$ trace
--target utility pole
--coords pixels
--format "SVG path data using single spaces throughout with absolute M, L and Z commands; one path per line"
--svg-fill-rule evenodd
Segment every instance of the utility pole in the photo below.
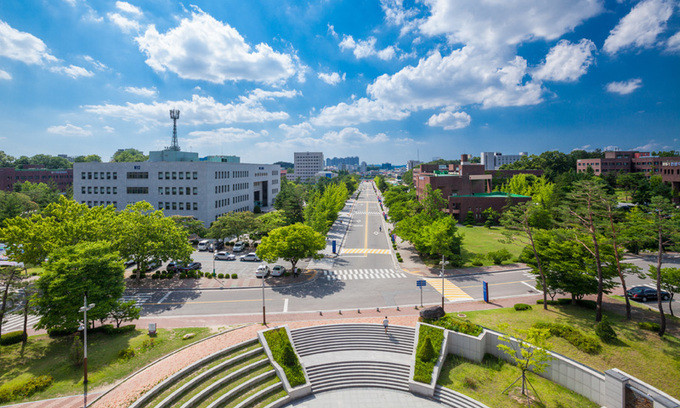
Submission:
M 442 255 L 442 262 L 441 273 L 440 273 L 442 280 L 442 289 L 441 291 L 442 295 L 441 306 L 443 310 L 444 308 L 445 297 L 444 292 L 444 273 L 445 257 L 446 256 Z
M 262 314 L 263 322 L 262 324 L 266 326 L 266 318 L 265 299 L 265 276 L 263 276 L 262 279 Z
M 83 324 L 79 329 L 83 329 L 84 349 L 84 358 L 83 362 L 84 374 L 84 378 L 83 382 L 84 386 L 84 408 L 88 407 L 87 406 L 87 385 L 88 381 L 87 376 L 87 328 L 88 324 L 87 315 L 87 311 L 91 310 L 95 306 L 94 302 L 88 305 L 87 300 L 87 293 L 84 296 L 84 306 L 79 309 L 79 313 L 80 312 L 84 313 L 84 317 Z

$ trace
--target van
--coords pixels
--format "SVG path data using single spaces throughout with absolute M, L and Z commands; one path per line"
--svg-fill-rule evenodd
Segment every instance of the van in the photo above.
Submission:
M 199 252 L 200 251 L 207 251 L 210 244 L 210 241 L 208 240 L 201 240 L 198 244 L 197 248 Z

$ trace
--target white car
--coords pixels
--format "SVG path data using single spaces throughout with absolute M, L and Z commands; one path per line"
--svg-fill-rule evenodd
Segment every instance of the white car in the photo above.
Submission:
M 285 272 L 285 268 L 283 266 L 279 265 L 275 265 L 272 269 L 272 276 L 274 277 L 278 277 L 283 276 Z
M 258 262 L 261 260 L 257 257 L 256 253 L 252 253 L 252 252 L 245 255 L 240 258 L 240 261 Z
M 214 258 L 216 260 L 221 260 L 232 261 L 236 260 L 236 256 L 233 254 L 229 253 L 225 251 L 223 251 L 215 253 Z
M 258 278 L 263 278 L 269 275 L 269 267 L 266 265 L 262 265 L 258 266 L 255 276 Z
M 234 246 L 233 247 L 233 252 L 240 252 L 244 250 L 245 248 L 245 244 L 242 242 L 236 242 Z

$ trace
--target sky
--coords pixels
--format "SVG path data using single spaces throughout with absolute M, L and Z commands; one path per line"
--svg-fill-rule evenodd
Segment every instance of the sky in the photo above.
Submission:
M 117 149 L 159 150 L 170 144 L 172 125 L 168 110 L 179 109 L 178 133 L 181 150 L 210 154 L 239 155 L 244 162 L 292 161 L 294 151 L 322 151 L 326 157 L 359 156 L 363 162 L 404 164 L 408 159 L 457 158 L 462 152 L 477 155 L 482 151 L 541 153 L 547 150 L 600 149 L 680 150 L 680 0 L 436 0 L 196 1 L 189 3 L 171 1 L 1 0 L 0 5 L 0 149 L 13 156 L 40 154 L 99 155 L 107 161 Z

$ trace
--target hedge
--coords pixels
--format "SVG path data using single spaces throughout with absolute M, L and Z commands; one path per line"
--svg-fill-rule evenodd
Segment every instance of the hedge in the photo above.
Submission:
M 591 310 L 595 310 L 597 306 L 596 302 L 592 300 L 580 299 L 575 299 L 575 305 Z M 548 300 L 547 305 L 572 305 L 572 299 L 568 298 L 559 298 L 555 300 Z M 538 304 L 543 304 L 543 299 L 540 299 L 535 302 Z
M 450 330 L 474 336 L 481 335 L 483 328 L 469 321 L 460 319 L 452 316 L 453 315 L 447 315 L 439 319 L 422 319 L 423 322 Z
M 291 353 L 292 349 L 292 344 L 284 327 L 267 331 L 263 333 L 274 359 L 282 368 L 286 376 L 291 387 L 295 387 L 306 383 L 306 379 L 301 365 L 295 353 Z
M 591 354 L 598 354 L 601 350 L 601 345 L 598 338 L 585 335 L 583 332 L 571 326 L 560 323 L 538 322 L 532 326 L 537 328 L 548 329 L 551 335 L 563 338 L 579 350 Z
M 533 308 L 530 305 L 522 303 L 519 303 L 514 305 L 514 309 L 517 311 L 521 311 L 530 310 Z
M 438 359 L 444 337 L 443 329 L 425 325 L 420 325 L 414 371 L 414 380 L 423 383 L 430 384 L 434 367 Z
M 24 334 L 23 331 L 12 331 L 14 332 L 10 332 L 3 334 L 0 338 L 0 345 L 9 345 L 18 343 L 22 342 L 24 338 Z
M 53 380 L 51 376 L 44 375 L 39 377 L 32 376 L 22 380 L 0 385 L 0 403 L 3 403 L 28 397 L 35 393 L 43 390 L 50 386 Z
M 644 330 L 653 331 L 655 332 L 660 330 L 660 326 L 658 323 L 650 322 L 638 322 L 638 327 Z

